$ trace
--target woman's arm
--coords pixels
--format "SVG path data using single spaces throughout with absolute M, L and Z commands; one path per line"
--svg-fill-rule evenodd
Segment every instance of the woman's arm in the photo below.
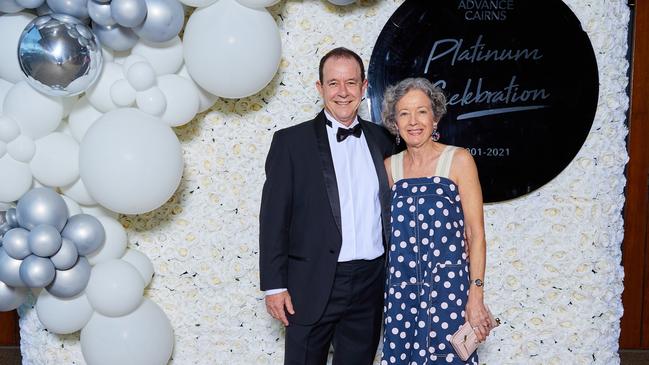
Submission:
M 391 188 L 394 183 L 392 176 L 391 165 L 391 157 L 387 157 L 384 161 L 384 164 L 388 180 L 389 186 Z

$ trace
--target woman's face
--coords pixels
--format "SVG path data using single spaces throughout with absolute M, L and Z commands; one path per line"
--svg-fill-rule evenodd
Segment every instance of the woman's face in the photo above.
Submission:
M 396 121 L 399 133 L 401 137 L 409 147 L 418 147 L 428 142 L 431 142 L 431 135 L 437 124 L 437 120 L 433 113 L 430 100 L 424 92 L 418 89 L 414 89 L 406 93 L 396 104 L 395 109 Z

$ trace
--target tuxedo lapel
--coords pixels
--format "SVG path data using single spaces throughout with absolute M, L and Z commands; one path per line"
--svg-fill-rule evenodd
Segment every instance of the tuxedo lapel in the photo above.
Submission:
M 331 151 L 326 130 L 326 118 L 323 111 L 316 117 L 314 125 L 317 145 L 321 164 L 321 168 L 333 216 L 335 220 L 338 230 L 342 235 L 341 222 L 341 216 L 339 195 Z

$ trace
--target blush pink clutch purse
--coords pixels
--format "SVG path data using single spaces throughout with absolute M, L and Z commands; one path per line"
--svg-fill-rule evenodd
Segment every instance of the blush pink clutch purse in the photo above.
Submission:
M 470 357 L 480 344 L 477 339 L 477 337 L 470 323 L 466 322 L 451 336 L 450 342 L 459 358 L 463 361 L 465 361 Z M 489 308 L 485 304 L 490 320 L 492 329 L 498 326 L 500 323 L 499 319 L 494 318 Z

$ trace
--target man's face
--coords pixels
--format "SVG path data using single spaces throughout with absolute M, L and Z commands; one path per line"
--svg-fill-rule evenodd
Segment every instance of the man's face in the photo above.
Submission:
M 338 121 L 348 127 L 354 120 L 363 95 L 367 86 L 367 80 L 361 80 L 360 68 L 356 61 L 352 58 L 332 57 L 325 61 L 323 68 L 323 80 L 316 83 L 317 88 L 324 102 L 326 111 Z

